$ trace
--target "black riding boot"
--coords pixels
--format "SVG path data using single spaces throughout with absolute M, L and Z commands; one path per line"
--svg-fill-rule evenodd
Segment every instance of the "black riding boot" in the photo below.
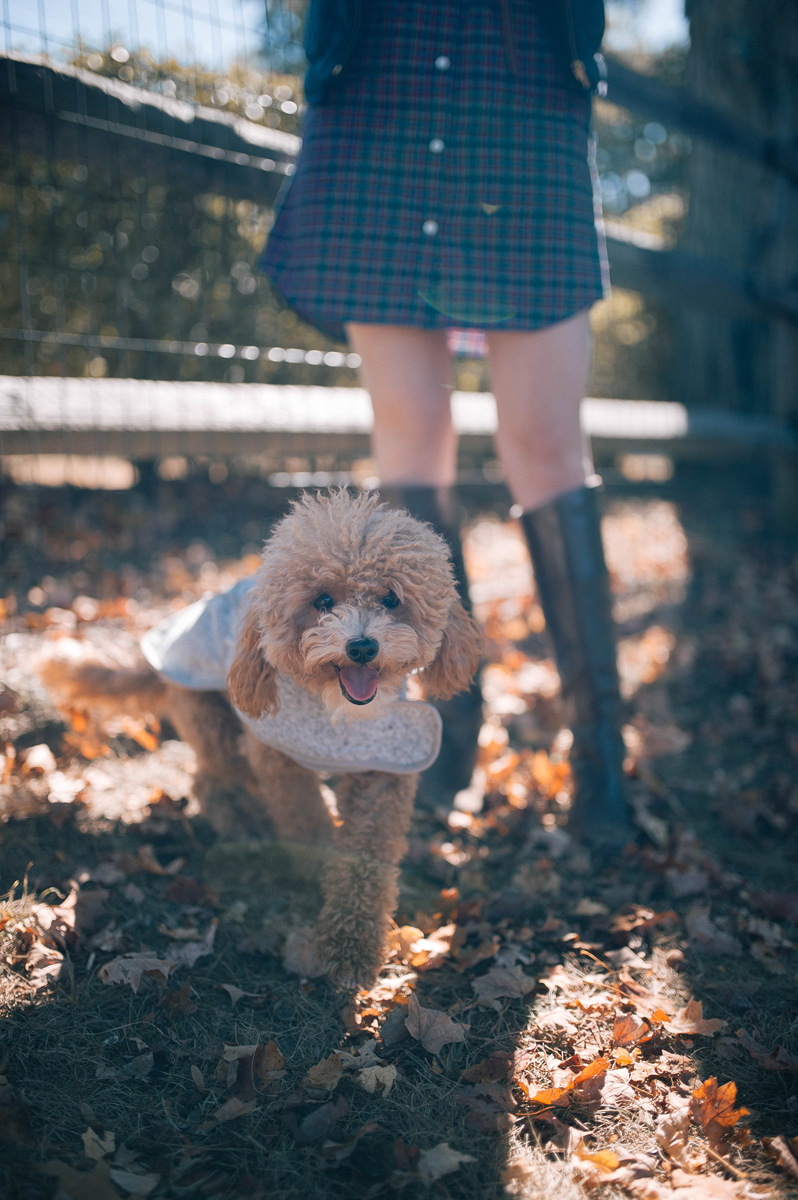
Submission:
M 458 694 L 446 701 L 432 701 L 441 715 L 443 724 L 441 752 L 437 760 L 421 777 L 420 793 L 434 804 L 448 803 L 456 793 L 469 785 L 478 754 L 478 737 L 482 722 L 482 694 L 479 684 L 474 682 L 468 691 Z M 455 496 L 452 489 L 417 485 L 381 487 L 381 497 L 394 507 L 406 509 L 414 518 L 430 524 L 448 543 L 458 593 L 465 609 L 471 613 L 471 605 L 460 537 Z
M 610 848 L 622 846 L 634 836 L 623 773 L 624 746 L 621 734 L 621 703 L 608 576 L 602 546 L 596 487 L 584 486 L 565 493 L 540 508 L 524 513 L 521 519 L 530 550 L 540 601 L 553 643 L 564 697 L 572 705 L 574 716 L 571 762 L 576 786 L 574 827 L 594 844 Z

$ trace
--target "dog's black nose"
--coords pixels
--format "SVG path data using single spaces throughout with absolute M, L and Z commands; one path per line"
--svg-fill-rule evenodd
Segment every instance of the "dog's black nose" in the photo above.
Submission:
M 379 645 L 376 639 L 367 637 L 363 637 L 349 640 L 346 645 L 346 651 L 349 658 L 357 664 L 364 665 L 372 661 L 377 655 L 379 651 Z

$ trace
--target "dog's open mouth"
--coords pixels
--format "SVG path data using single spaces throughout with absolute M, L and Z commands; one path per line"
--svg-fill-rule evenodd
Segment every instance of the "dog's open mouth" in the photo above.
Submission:
M 335 666 L 337 672 L 342 693 L 349 702 L 358 705 L 364 705 L 369 703 L 375 698 L 379 683 L 379 675 L 377 670 L 367 666 L 348 664 L 342 667 Z

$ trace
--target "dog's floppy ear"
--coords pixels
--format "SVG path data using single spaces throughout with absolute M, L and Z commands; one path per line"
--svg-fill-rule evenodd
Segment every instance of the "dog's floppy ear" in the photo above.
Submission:
M 439 648 L 434 661 L 423 670 L 422 677 L 429 698 L 448 699 L 457 693 L 468 689 L 479 665 L 480 638 L 476 624 L 457 598 L 452 604 Z
M 238 634 L 235 657 L 227 677 L 227 686 L 232 700 L 236 707 L 249 716 L 257 718 L 264 714 L 275 713 L 279 710 L 279 699 L 277 694 L 275 669 L 265 660 L 260 644 L 261 637 L 254 614 L 250 608 L 243 620 Z

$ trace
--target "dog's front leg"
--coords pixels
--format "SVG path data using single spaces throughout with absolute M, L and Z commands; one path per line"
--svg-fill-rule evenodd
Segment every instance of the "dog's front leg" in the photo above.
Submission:
M 398 892 L 398 865 L 407 851 L 407 837 L 417 785 L 417 776 L 399 776 L 376 771 L 342 777 L 335 789 L 341 824 L 336 831 L 335 852 L 326 870 L 324 884 L 325 901 L 316 929 L 315 939 L 318 952 L 333 982 L 352 990 L 373 984 L 385 959 L 389 920 L 396 907 Z

